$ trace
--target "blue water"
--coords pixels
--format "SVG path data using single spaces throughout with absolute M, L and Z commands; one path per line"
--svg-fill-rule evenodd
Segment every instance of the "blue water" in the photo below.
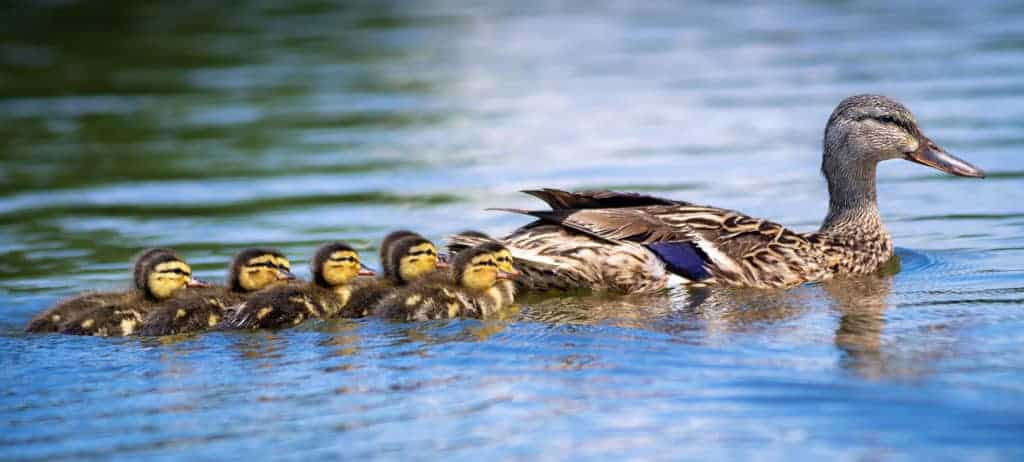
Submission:
M 275 2 L 45 2 L 27 2 L 0 10 L 0 460 L 459 459 L 1021 460 L 1024 456 L 1024 288 L 1024 135 L 1024 9 L 1019 2 L 805 2 L 761 6 L 714 2 Z M 542 187 L 628 189 L 736 209 L 805 230 L 815 229 L 826 212 L 826 189 L 818 172 L 823 126 L 835 104 L 849 94 L 886 93 L 909 106 L 931 139 L 989 172 L 985 181 L 954 178 L 901 161 L 880 166 L 879 204 L 898 248 L 900 266 L 881 275 L 780 291 L 700 289 L 655 297 L 588 295 L 555 298 L 529 297 L 499 320 L 396 324 L 374 319 L 309 323 L 287 331 L 152 338 L 91 338 L 21 333 L 33 314 L 78 291 L 126 286 L 130 258 L 143 246 L 174 246 L 205 279 L 221 280 L 230 254 L 252 244 L 277 246 L 301 269 L 318 243 L 339 238 L 353 243 L 373 265 L 378 240 L 392 228 L 414 228 L 435 239 L 470 227 L 501 235 L 526 221 L 486 207 L 537 207 L 520 189 Z

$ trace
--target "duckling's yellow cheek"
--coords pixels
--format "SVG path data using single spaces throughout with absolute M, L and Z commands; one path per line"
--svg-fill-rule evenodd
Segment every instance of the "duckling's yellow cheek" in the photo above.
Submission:
M 430 256 L 432 257 L 423 258 L 418 262 L 417 267 L 418 271 L 421 275 L 428 274 L 436 268 L 437 264 L 437 256 Z
M 488 268 L 473 268 L 465 273 L 463 277 L 463 285 L 472 289 L 482 290 L 490 288 L 496 282 L 496 272 Z
M 359 268 L 350 264 L 344 265 L 330 265 L 326 266 L 323 272 L 323 278 L 329 285 L 334 286 L 346 284 L 358 275 Z
M 171 276 L 160 274 L 151 274 L 148 279 L 147 286 L 150 293 L 155 297 L 159 299 L 169 298 L 176 291 L 184 287 L 188 279 L 177 275 Z
M 245 270 L 240 274 L 239 281 L 243 289 L 247 291 L 254 291 L 259 290 L 269 285 L 277 280 L 276 274 L 271 270 L 262 268 Z
M 402 279 L 408 281 L 412 281 L 432 272 L 436 267 L 436 257 L 418 256 L 401 260 L 399 269 Z

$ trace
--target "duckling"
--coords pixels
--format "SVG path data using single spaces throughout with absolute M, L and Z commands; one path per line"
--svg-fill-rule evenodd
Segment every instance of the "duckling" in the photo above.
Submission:
M 501 306 L 510 306 L 514 301 L 517 289 L 514 279 L 521 275 L 513 266 L 514 259 L 510 251 L 503 247 L 500 251 L 496 252 L 495 257 L 500 269 L 509 275 L 509 279 L 499 280 L 490 291 L 494 296 L 499 298 Z M 499 242 L 484 232 L 473 230 L 466 230 L 451 237 L 446 248 L 449 253 L 453 255 L 472 247 L 459 243 L 469 241 L 482 242 Z M 436 274 L 446 274 L 441 271 Z
M 500 269 L 497 257 L 506 247 L 491 241 L 457 253 L 446 279 L 441 282 L 432 277 L 387 295 L 374 307 L 374 313 L 383 317 L 408 321 L 462 317 L 482 318 L 502 308 L 513 299 L 506 300 L 501 292 L 493 290 L 497 282 L 512 276 Z
M 381 242 L 379 249 L 379 261 L 382 266 L 383 276 L 390 276 L 388 269 L 386 266 L 386 262 L 390 261 L 390 252 L 393 250 L 395 242 L 403 238 L 410 237 L 422 237 L 421 235 L 412 231 L 403 229 L 394 231 L 385 236 Z
M 339 242 L 330 242 L 319 247 L 310 263 L 314 281 L 303 285 L 293 284 L 269 288 L 254 294 L 237 309 L 235 316 L 226 323 L 231 328 L 276 328 L 294 326 L 309 318 L 348 317 L 347 304 L 352 294 L 352 288 L 347 285 L 358 276 L 372 276 L 376 273 L 362 265 L 357 251 L 345 243 Z
M 151 311 L 142 324 L 141 335 L 171 335 L 198 331 L 217 326 L 222 320 L 230 316 L 229 307 L 243 303 L 250 294 L 268 287 L 294 280 L 289 261 L 277 249 L 249 248 L 241 251 L 230 262 L 228 276 L 228 286 L 212 287 L 195 291 L 162 304 L 158 308 Z
M 26 332 L 58 332 L 81 335 L 116 336 L 133 334 L 145 316 L 158 303 L 179 296 L 184 288 L 202 287 L 206 284 L 193 278 L 191 268 L 173 250 L 162 248 L 145 250 L 135 260 L 133 272 L 134 288 L 125 291 L 86 293 L 60 303 L 34 317 L 26 327 Z
M 382 276 L 368 281 L 356 281 L 352 286 L 352 294 L 348 304 L 351 308 L 347 310 L 351 317 L 359 317 L 368 315 L 376 304 L 394 288 L 404 286 L 433 272 L 438 268 L 443 268 L 448 265 L 439 260 L 439 253 L 433 243 L 418 234 L 413 233 L 402 237 L 391 239 L 391 235 L 385 238 L 381 248 Z

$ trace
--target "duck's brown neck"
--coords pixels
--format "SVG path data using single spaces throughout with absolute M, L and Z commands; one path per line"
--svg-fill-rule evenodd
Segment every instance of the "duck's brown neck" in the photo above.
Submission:
M 821 234 L 841 235 L 871 239 L 888 238 L 888 234 L 883 224 L 876 200 L 876 162 L 868 162 L 855 165 L 837 166 L 826 173 L 830 198 L 828 214 L 820 229 Z

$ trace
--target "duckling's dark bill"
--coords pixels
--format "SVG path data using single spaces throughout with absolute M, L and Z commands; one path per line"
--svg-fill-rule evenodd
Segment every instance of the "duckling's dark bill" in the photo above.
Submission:
M 920 147 L 914 152 L 908 155 L 906 159 L 953 175 L 968 177 L 981 178 L 985 178 L 985 172 L 969 163 L 950 154 L 926 137 L 922 137 L 920 141 Z

